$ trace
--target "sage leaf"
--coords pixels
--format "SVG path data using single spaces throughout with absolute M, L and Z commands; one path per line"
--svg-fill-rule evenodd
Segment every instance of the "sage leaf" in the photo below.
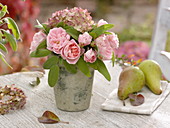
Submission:
M 4 52 L 8 52 L 7 48 L 1 43 L 0 44 L 0 49 L 4 51 Z
M 0 7 L 2 7 L 2 9 L 0 11 L 0 19 L 6 15 L 6 13 L 9 13 L 7 9 L 7 8 L 6 4 L 5 6 L 0 3 Z
M 40 123 L 47 124 L 62 123 L 70 124 L 68 123 L 70 122 L 66 122 L 60 121 L 59 117 L 52 112 L 50 111 L 45 111 L 41 117 L 38 117 L 38 120 Z
M 109 73 L 104 63 L 104 62 L 99 59 L 97 59 L 97 69 L 109 82 L 111 79 L 110 74 Z
M 4 57 L 4 56 L 0 51 L 0 58 L 9 68 L 13 69 L 7 62 Z
M 3 34 L 0 30 L 0 41 L 4 40 L 3 39 Z
M 70 64 L 66 62 L 68 61 L 63 60 L 63 63 L 67 71 L 74 74 L 78 72 L 77 71 L 76 65 Z
M 77 65 L 80 71 L 86 75 L 86 76 L 91 77 L 91 73 L 87 64 L 81 56 L 79 60 L 77 63 Z
M 48 76 L 48 82 L 49 86 L 54 87 L 58 81 L 59 73 L 59 69 L 58 65 L 53 65 L 50 69 Z
M 3 32 L 6 39 L 8 40 L 11 47 L 13 51 L 16 51 L 17 49 L 17 43 L 15 39 L 11 34 L 6 31 L 1 29 Z
M 50 51 L 46 49 L 39 49 L 35 51 L 34 51 L 29 55 L 32 57 L 43 57 L 47 56 L 51 54 L 51 51 Z
M 7 18 L 4 18 L 4 21 L 8 24 L 8 28 L 11 29 L 14 36 L 17 40 L 20 39 L 20 33 L 19 29 L 17 25 L 13 19 L 9 17 L 5 17 Z
M 47 60 L 43 65 L 43 68 L 46 69 L 50 69 L 53 65 L 57 65 L 59 61 L 59 58 L 57 56 L 53 56 Z
M 138 106 L 144 103 L 144 96 L 141 94 L 136 95 L 138 94 L 129 94 L 130 101 L 131 105 L 136 106 Z

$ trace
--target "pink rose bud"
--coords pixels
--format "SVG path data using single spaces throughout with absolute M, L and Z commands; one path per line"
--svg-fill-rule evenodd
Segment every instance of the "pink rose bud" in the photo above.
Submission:
M 97 26 L 99 27 L 103 25 L 108 24 L 105 20 L 101 19 L 100 21 L 99 19 Z
M 62 58 L 66 60 L 69 64 L 76 64 L 80 57 L 81 53 L 81 49 L 77 43 L 76 43 L 74 39 L 73 39 L 69 41 L 65 41 L 67 42 L 65 46 L 63 48 L 61 52 L 61 54 Z
M 96 56 L 96 52 L 92 50 L 92 47 L 91 49 L 87 51 L 84 55 L 84 60 L 87 62 L 94 63 L 95 62 L 97 57 Z
M 113 51 L 119 47 L 119 41 L 117 35 L 115 33 L 111 32 L 113 34 L 106 35 L 106 39 L 110 45 L 112 47 Z
M 112 49 L 110 46 L 110 45 L 106 39 L 106 37 L 107 36 L 103 35 L 99 37 L 95 40 L 95 44 L 96 43 L 98 50 L 98 55 L 99 59 L 106 60 L 110 60 L 112 57 L 113 50 Z
M 39 44 L 45 40 L 46 38 L 46 34 L 40 31 L 40 32 L 35 33 L 33 37 L 33 41 L 31 43 L 30 49 L 30 53 L 34 51 L 35 51 Z
M 61 54 L 61 51 L 64 46 L 65 46 L 65 42 L 69 40 L 70 39 L 70 35 L 66 33 L 66 32 L 63 28 L 59 27 L 60 28 L 55 28 L 51 29 L 48 35 L 47 36 L 47 49 L 51 50 L 52 51 L 57 54 Z
M 89 32 L 85 32 L 85 33 L 79 35 L 78 40 L 80 46 L 85 46 L 90 44 L 92 40 L 92 37 L 87 33 Z

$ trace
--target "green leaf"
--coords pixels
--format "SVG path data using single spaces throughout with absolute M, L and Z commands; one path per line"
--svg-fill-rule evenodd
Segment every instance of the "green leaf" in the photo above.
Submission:
M 104 34 L 108 34 L 106 35 L 113 34 L 110 32 L 104 32 Z
M 8 24 L 8 28 L 11 29 L 14 36 L 17 40 L 20 39 L 20 33 L 19 29 L 17 25 L 13 19 L 9 17 L 5 17 L 7 18 L 4 18 L 4 21 Z
M 38 24 L 39 25 L 35 25 L 35 27 L 41 29 L 47 34 L 49 33 L 50 27 L 49 29 L 48 25 L 44 24 L 42 24 L 37 20 L 36 20 Z
M 2 7 L 2 9 L 0 11 L 0 19 L 6 15 L 6 13 L 9 13 L 7 9 L 7 8 L 6 4 L 5 6 L 0 3 L 0 7 Z
M 68 26 L 64 28 L 69 35 L 71 35 L 71 37 L 72 37 L 77 40 L 78 40 L 79 34 L 80 34 L 82 33 L 78 31 L 72 27 Z
M 112 62 L 112 66 L 114 66 L 115 58 L 114 52 L 113 51 L 111 60 Z
M 68 26 L 63 22 L 59 22 L 56 26 L 56 27 L 60 27 L 65 28 L 63 27 Z
M 3 32 L 6 39 L 8 40 L 11 47 L 13 51 L 16 51 L 17 49 L 17 43 L 15 39 L 11 34 L 6 31 L 1 29 Z
M 97 68 L 97 61 L 93 62 L 95 63 L 88 63 L 89 66 L 94 69 L 97 70 L 98 66 Z
M 83 59 L 81 56 L 79 60 L 77 63 L 77 65 L 81 72 L 85 74 L 86 76 L 91 77 L 91 73 L 87 64 Z
M 2 39 L 3 35 L 1 31 L 0 32 L 0 41 L 4 40 L 3 39 L 3 37 Z
M 45 33 L 48 34 L 50 29 L 47 24 L 42 24 L 37 20 L 36 20 L 38 24 L 39 25 L 35 25 L 35 27 L 40 29 L 44 30 Z
M 41 49 L 34 51 L 29 55 L 32 57 L 43 57 L 47 56 L 51 54 L 51 51 L 50 51 L 46 49 Z
M 70 64 L 66 62 L 68 61 L 63 60 L 63 63 L 67 71 L 74 74 L 78 72 L 77 71 L 76 65 Z
M 4 51 L 4 52 L 8 52 L 7 48 L 1 43 L 0 44 L 0 49 Z
M 94 29 L 89 33 L 93 38 L 94 39 L 95 39 L 106 32 L 106 31 L 110 29 L 115 25 L 111 24 L 107 24 L 103 25 Z
M 9 68 L 13 69 L 7 62 L 4 57 L 4 56 L 0 51 L 0 58 Z
M 57 65 L 53 65 L 50 69 L 48 76 L 48 82 L 49 86 L 54 87 L 58 81 L 59 71 L 59 67 Z
M 44 40 L 44 41 L 40 43 L 36 49 L 37 50 L 44 48 L 46 48 L 47 47 L 46 42 L 46 40 Z
M 5 44 L 9 43 L 8 42 L 8 40 L 6 39 L 2 39 L 0 42 L 0 43 Z
M 36 20 L 38 25 L 35 25 L 36 28 L 44 29 L 43 25 L 37 20 Z
M 53 65 L 57 65 L 59 61 L 59 58 L 57 56 L 53 56 L 47 60 L 43 65 L 43 68 L 46 69 L 50 69 Z
M 48 34 L 50 30 L 50 27 L 46 24 L 42 24 L 42 25 L 44 29 L 46 34 Z
M 40 78 L 38 77 L 37 76 L 35 81 L 33 81 L 29 82 L 30 85 L 34 87 L 39 85 L 40 83 Z
M 98 66 L 97 70 L 109 81 L 111 80 L 110 74 L 109 73 L 104 63 L 102 63 L 104 62 L 99 59 L 97 59 L 97 66 Z

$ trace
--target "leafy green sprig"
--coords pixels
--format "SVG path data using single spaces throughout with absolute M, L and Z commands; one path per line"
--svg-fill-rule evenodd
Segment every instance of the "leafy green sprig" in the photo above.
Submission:
M 8 51 L 5 45 L 7 43 L 9 43 L 11 48 L 12 48 L 13 51 L 16 51 L 17 49 L 17 40 L 20 40 L 20 32 L 16 23 L 13 19 L 9 17 L 5 17 L 6 14 L 9 13 L 7 9 L 7 6 L 6 5 L 2 5 L 0 2 L 1 11 L 0 9 L 0 26 L 2 26 L 6 24 L 7 24 L 8 30 L 2 29 L 1 27 L 0 32 L 0 48 L 3 52 L 8 53 Z M 11 68 L 12 68 L 7 62 L 5 59 L 5 55 L 0 51 L 0 58 L 5 64 Z M 9 30 L 12 31 L 12 34 L 11 34 Z

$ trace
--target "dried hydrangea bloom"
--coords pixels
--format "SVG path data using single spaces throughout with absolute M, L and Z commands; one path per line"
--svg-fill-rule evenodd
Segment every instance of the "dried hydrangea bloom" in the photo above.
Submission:
M 48 21 L 48 24 L 53 27 L 57 24 L 62 21 L 63 22 L 67 24 L 68 25 L 72 26 L 77 30 L 81 32 L 83 32 L 88 31 L 92 29 L 92 25 L 94 24 L 94 20 L 93 22 L 91 15 L 90 17 L 90 13 L 86 10 L 88 9 L 77 8 L 79 7 L 75 7 L 71 9 L 70 10 L 66 9 L 59 11 L 56 12 L 52 14 L 52 19 L 51 17 Z

